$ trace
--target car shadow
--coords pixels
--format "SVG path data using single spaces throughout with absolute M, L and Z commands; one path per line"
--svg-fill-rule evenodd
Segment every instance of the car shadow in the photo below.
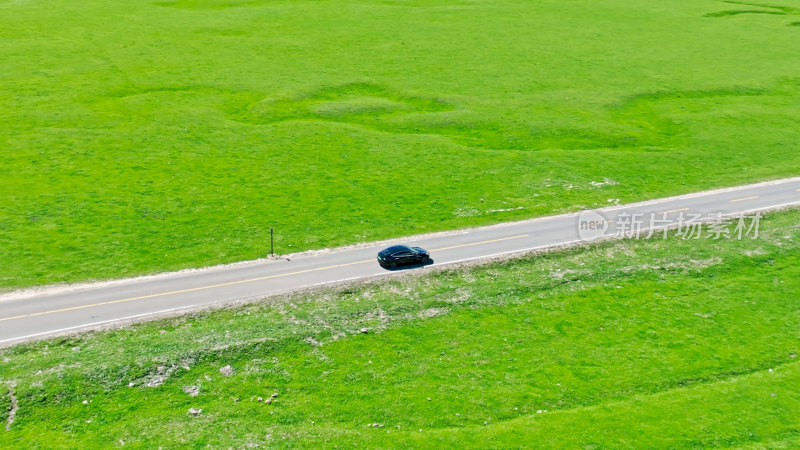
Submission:
M 426 266 L 434 264 L 435 261 L 431 258 L 428 262 L 424 263 L 413 264 L 394 267 L 395 268 L 380 266 L 384 269 L 390 271 L 398 271 L 416 269 Z

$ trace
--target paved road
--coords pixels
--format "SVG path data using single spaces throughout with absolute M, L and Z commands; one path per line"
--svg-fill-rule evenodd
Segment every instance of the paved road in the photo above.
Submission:
M 12 293 L 0 296 L 0 345 L 12 345 L 16 343 L 127 320 L 140 320 L 149 316 L 203 307 L 220 303 L 262 297 L 304 288 L 350 280 L 383 276 L 393 273 L 378 266 L 375 253 L 387 244 L 337 249 L 317 254 L 299 255 L 289 260 L 274 260 L 112 282 L 67 289 L 57 288 L 36 293 Z M 699 220 L 713 220 L 720 213 L 734 218 L 730 228 L 731 234 L 737 234 L 738 216 L 744 215 L 742 233 L 755 233 L 753 215 L 759 211 L 800 204 L 800 177 L 779 181 L 706 192 L 628 205 L 616 206 L 596 211 L 556 216 L 453 232 L 408 238 L 401 242 L 424 247 L 431 252 L 434 264 L 405 270 L 424 271 L 436 266 L 620 235 L 649 234 L 648 229 L 679 225 L 687 234 L 698 230 L 692 225 Z M 707 227 L 703 229 L 704 237 L 709 231 Z

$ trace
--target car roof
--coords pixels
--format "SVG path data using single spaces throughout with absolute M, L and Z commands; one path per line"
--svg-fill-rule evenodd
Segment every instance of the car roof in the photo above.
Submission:
M 391 253 L 393 253 L 401 251 L 409 251 L 413 250 L 409 247 L 404 245 L 395 245 L 384 250 L 384 252 Z

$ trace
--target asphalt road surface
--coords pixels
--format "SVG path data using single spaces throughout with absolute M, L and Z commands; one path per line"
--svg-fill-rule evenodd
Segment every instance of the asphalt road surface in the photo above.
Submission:
M 672 233 L 682 232 L 684 237 L 693 238 L 692 233 L 703 232 L 703 240 L 711 233 L 720 233 L 707 224 L 697 227 L 698 222 L 728 218 L 730 236 L 721 238 L 754 238 L 758 212 L 800 204 L 800 177 L 776 181 L 612 207 L 593 211 L 542 218 L 465 230 L 414 237 L 371 245 L 297 255 L 291 258 L 238 264 L 207 269 L 72 287 L 44 289 L 38 292 L 13 292 L 0 297 L 0 346 L 107 325 L 121 321 L 132 321 L 239 300 L 255 299 L 309 287 L 412 271 L 426 271 L 433 267 L 610 237 L 641 237 L 660 238 L 663 232 L 658 229 L 673 227 Z M 387 246 L 400 243 L 419 246 L 429 250 L 434 261 L 431 265 L 391 271 L 381 268 L 376 261 L 377 252 Z

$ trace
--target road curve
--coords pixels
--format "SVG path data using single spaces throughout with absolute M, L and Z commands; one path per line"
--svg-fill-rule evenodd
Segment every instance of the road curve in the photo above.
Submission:
M 120 321 L 141 320 L 150 316 L 200 308 L 231 301 L 259 298 L 325 284 L 384 276 L 393 272 L 382 269 L 376 262 L 376 254 L 385 243 L 297 255 L 292 258 L 226 266 L 68 288 L 54 288 L 32 293 L 14 292 L 0 296 L 0 347 L 96 327 Z M 433 267 L 471 260 L 577 243 L 584 241 L 632 234 L 639 230 L 646 237 L 648 229 L 692 224 L 699 220 L 714 220 L 720 215 L 735 218 L 746 214 L 751 220 L 754 213 L 800 204 L 800 177 L 794 178 L 611 207 L 589 212 L 561 215 L 445 233 L 407 238 L 401 242 L 429 249 L 434 261 L 432 265 L 410 269 L 424 271 Z

